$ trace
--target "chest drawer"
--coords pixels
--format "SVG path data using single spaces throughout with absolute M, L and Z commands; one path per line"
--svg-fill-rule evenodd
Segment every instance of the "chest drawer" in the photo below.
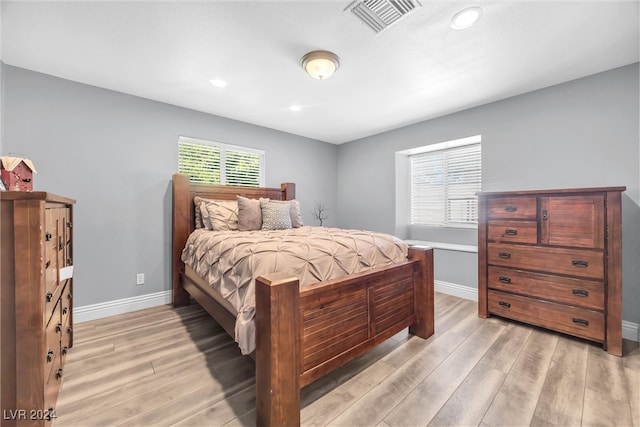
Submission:
M 489 267 L 488 276 L 488 288 L 554 301 L 597 310 L 604 310 L 604 283 L 595 281 L 571 278 L 523 271 L 498 267 Z
M 519 196 L 517 197 L 499 197 L 488 200 L 487 207 L 487 219 L 513 219 L 536 220 L 537 216 L 537 198 L 534 196 Z
M 533 221 L 490 221 L 488 225 L 488 239 L 491 241 L 514 243 L 537 244 L 537 239 L 538 229 L 537 222 Z
M 599 341 L 604 340 L 604 314 L 597 311 L 572 307 L 560 304 L 489 290 L 488 295 L 488 306 L 491 313 L 543 327 L 588 339 Z
M 495 243 L 488 243 L 487 248 L 487 260 L 490 265 L 568 275 L 578 277 L 603 280 L 604 275 L 604 257 L 603 252 L 595 250 L 567 249 L 544 247 L 535 247 Z

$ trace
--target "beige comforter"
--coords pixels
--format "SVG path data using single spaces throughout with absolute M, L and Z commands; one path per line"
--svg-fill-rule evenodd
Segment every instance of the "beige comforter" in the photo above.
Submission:
M 235 336 L 243 354 L 250 354 L 255 348 L 255 329 L 253 321 L 255 314 L 255 277 L 275 272 L 286 272 L 298 278 L 302 286 L 404 261 L 407 257 L 407 245 L 394 236 L 376 232 L 307 226 L 293 229 L 270 231 L 210 231 L 202 229 L 195 230 L 189 237 L 181 259 L 203 278 L 233 306 L 237 313 Z

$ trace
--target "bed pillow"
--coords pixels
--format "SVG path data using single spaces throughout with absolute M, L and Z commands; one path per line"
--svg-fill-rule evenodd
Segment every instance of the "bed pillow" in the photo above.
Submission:
M 290 213 L 292 228 L 297 228 L 303 226 L 303 222 L 301 213 L 300 208 L 300 203 L 295 199 L 291 200 L 285 201 L 273 200 L 270 201 L 274 203 L 285 204 L 289 205 L 290 209 Z
M 238 231 L 245 231 L 260 230 L 262 227 L 262 214 L 260 200 L 256 199 L 251 199 L 237 195 L 238 213 Z
M 203 223 L 200 207 L 200 203 L 203 201 L 207 201 L 211 199 L 206 199 L 199 196 L 195 196 L 193 200 L 195 208 L 195 229 L 205 228 Z
M 262 214 L 262 230 L 279 230 L 292 228 L 292 225 L 290 211 L 290 204 L 281 202 L 271 201 L 267 199 L 261 199 L 260 202 Z
M 203 200 L 200 204 L 200 208 L 203 224 L 208 229 L 218 231 L 237 230 L 238 226 L 238 203 L 234 200 Z

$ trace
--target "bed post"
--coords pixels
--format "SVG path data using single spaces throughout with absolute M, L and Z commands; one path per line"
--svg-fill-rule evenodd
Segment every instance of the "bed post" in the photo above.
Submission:
M 188 175 L 180 174 L 174 174 L 172 181 L 172 206 L 173 210 L 172 221 L 172 302 L 174 306 L 187 305 L 190 301 L 190 297 L 187 291 L 182 287 L 180 274 L 184 272 L 184 264 L 181 260 L 181 254 L 189 235 L 190 231 L 191 214 L 190 179 Z
M 414 272 L 415 299 L 416 305 L 415 310 L 417 317 L 416 323 L 409 328 L 410 333 L 425 339 L 434 334 L 434 289 L 433 260 L 433 249 L 428 247 L 415 246 L 409 248 L 409 260 L 419 260 L 418 267 Z
M 275 273 L 266 277 L 259 277 L 255 279 L 256 319 L 256 350 L 255 354 L 256 370 L 256 426 L 300 426 L 301 319 L 299 305 L 299 280 L 284 274 Z
M 282 196 L 282 200 L 291 200 L 295 199 L 295 183 L 283 183 L 281 184 Z

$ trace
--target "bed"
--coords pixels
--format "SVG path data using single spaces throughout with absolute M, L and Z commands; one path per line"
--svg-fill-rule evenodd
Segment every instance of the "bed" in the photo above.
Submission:
M 251 354 L 256 363 L 256 420 L 258 425 L 272 426 L 285 425 L 300 425 L 300 389 L 340 366 L 350 361 L 406 328 L 413 334 L 425 339 L 434 334 L 433 250 L 425 247 L 409 247 L 407 260 L 338 278 L 323 281 L 300 287 L 300 279 L 284 272 L 276 272 L 255 278 L 255 351 Z M 237 195 L 252 199 L 291 200 L 295 199 L 295 184 L 286 182 L 279 188 L 264 188 L 192 184 L 187 175 L 175 174 L 172 181 L 173 194 L 172 235 L 172 301 L 175 306 L 187 305 L 193 297 L 233 338 L 235 336 L 236 314 L 200 275 L 182 261 L 182 254 L 189 237 L 195 230 L 196 214 L 193 199 L 197 197 L 219 200 L 235 200 Z

